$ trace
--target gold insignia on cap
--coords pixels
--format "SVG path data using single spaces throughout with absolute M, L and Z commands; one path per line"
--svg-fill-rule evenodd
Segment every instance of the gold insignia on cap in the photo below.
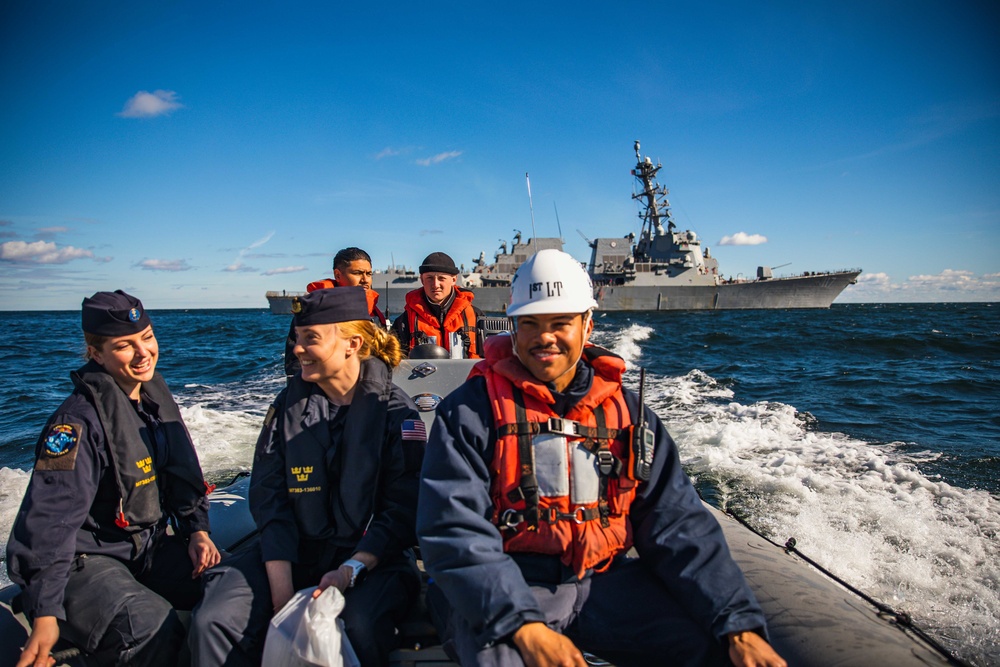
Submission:
M 298 314 L 302 312 L 302 304 L 298 298 L 295 298 L 292 300 L 291 311 L 294 314 Z

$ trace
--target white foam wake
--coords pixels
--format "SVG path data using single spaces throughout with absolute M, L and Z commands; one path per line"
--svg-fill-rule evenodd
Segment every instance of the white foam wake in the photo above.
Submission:
M 192 436 L 205 475 L 215 481 L 221 481 L 239 471 L 249 471 L 252 465 L 254 446 L 263 421 L 263 413 L 240 411 L 225 411 L 208 408 L 198 403 L 188 407 L 181 407 L 181 414 Z
M 1000 502 L 986 492 L 961 489 L 921 473 L 916 465 L 937 455 L 929 451 L 908 456 L 900 443 L 871 444 L 841 434 L 813 431 L 811 417 L 781 403 L 742 404 L 731 401 L 732 393 L 705 374 L 695 370 L 682 378 L 647 378 L 646 401 L 661 415 L 678 444 L 685 466 L 694 477 L 702 477 L 720 489 L 721 501 L 778 542 L 794 536 L 800 550 L 852 584 L 896 608 L 908 612 L 947 645 L 964 655 L 986 656 L 992 665 L 1000 656 Z
M 592 338 L 592 342 L 608 349 L 625 360 L 627 368 L 631 368 L 641 356 L 642 351 L 639 343 L 649 338 L 654 331 L 652 327 L 634 323 L 619 330 L 611 330 L 603 331 L 596 328 Z

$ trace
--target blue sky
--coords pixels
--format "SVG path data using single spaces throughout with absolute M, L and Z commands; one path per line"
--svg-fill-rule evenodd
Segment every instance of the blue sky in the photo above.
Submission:
M 0 10 L 0 309 L 72 309 L 95 290 L 124 288 L 152 307 L 264 307 L 267 289 L 302 290 L 307 282 L 330 275 L 331 255 L 342 246 L 364 246 L 380 269 L 393 262 L 415 267 L 428 252 L 444 250 L 463 263 L 532 228 L 524 175 L 530 172 L 536 234 L 564 237 L 567 251 L 585 261 L 590 252 L 583 239 L 638 231 L 632 192 L 633 141 L 658 162 L 680 229 L 694 229 L 719 260 L 723 276 L 754 275 L 758 265 L 790 264 L 776 273 L 860 267 L 863 275 L 837 302 L 999 300 L 1000 284 L 1000 6 L 992 2 L 586 2 L 426 3 L 79 2 L 3 2 Z M 767 239 L 755 244 L 723 244 L 726 238 Z

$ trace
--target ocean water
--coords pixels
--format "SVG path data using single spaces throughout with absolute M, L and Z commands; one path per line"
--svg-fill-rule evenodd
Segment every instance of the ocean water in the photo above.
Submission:
M 961 658 L 977 666 L 1000 665 L 1000 304 L 849 304 L 821 311 L 768 311 L 681 313 L 597 313 L 594 341 L 614 350 L 628 361 L 627 384 L 637 387 L 640 366 L 646 369 L 645 399 L 662 416 L 678 443 L 684 465 L 707 500 L 738 515 L 777 542 L 795 536 L 800 550 L 855 586 L 895 608 L 910 613 L 921 626 Z M 254 442 L 268 404 L 283 385 L 281 357 L 288 319 L 260 310 L 193 310 L 152 312 L 161 352 L 159 368 L 175 393 L 207 474 L 217 482 L 249 468 Z M 37 313 L 0 312 L 0 373 L 0 541 L 4 544 L 30 474 L 34 444 L 46 419 L 72 389 L 67 373 L 81 364 L 83 347 L 77 312 Z

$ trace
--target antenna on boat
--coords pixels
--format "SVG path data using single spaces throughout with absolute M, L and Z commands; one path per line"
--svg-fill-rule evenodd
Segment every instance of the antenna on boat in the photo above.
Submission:
M 555 201 L 553 201 L 553 205 L 557 222 L 557 227 L 559 234 L 559 238 L 562 239 L 561 225 Z
M 525 173 L 526 178 L 527 190 L 529 202 L 529 209 L 531 217 L 532 229 L 532 233 L 531 244 L 534 245 L 537 234 L 536 235 L 533 213 L 533 209 L 531 192 L 530 187 L 530 180 L 528 172 Z

